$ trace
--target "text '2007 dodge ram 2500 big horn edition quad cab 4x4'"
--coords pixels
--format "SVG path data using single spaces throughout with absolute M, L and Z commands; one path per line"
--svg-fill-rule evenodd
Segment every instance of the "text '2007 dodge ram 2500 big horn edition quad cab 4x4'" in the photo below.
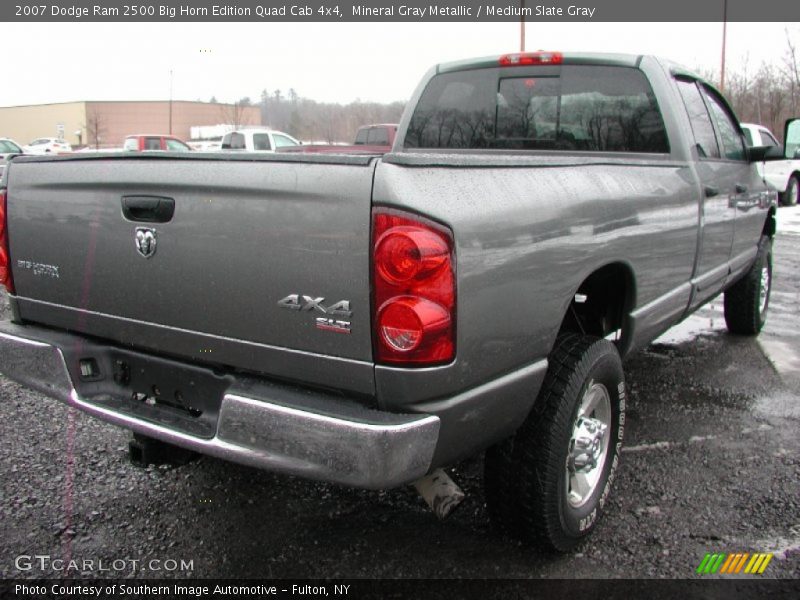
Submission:
M 690 73 L 652 57 L 534 53 L 438 65 L 427 74 L 407 107 L 392 151 L 384 156 L 151 154 L 13 158 L 3 183 L 2 279 L 9 291 L 13 319 L 0 325 L 0 367 L 10 377 L 104 420 L 170 444 L 258 467 L 365 488 L 401 486 L 485 448 L 486 499 L 494 521 L 521 536 L 559 550 L 570 548 L 594 528 L 615 476 L 624 428 L 626 396 L 621 357 L 640 347 L 724 290 L 726 322 L 733 333 L 755 334 L 762 328 L 769 300 L 775 201 L 753 164 L 765 158 L 763 149 L 746 149 L 738 122 L 720 93 Z

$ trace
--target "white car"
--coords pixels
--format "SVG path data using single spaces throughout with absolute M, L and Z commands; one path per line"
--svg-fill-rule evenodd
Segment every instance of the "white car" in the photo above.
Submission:
M 51 153 L 55 154 L 63 152 L 71 152 L 72 150 L 71 145 L 63 139 L 55 138 L 37 138 L 24 147 L 25 153 L 36 154 L 46 154 Z
M 768 184 L 778 190 L 781 203 L 788 206 L 795 206 L 798 202 L 798 191 L 800 187 L 800 149 L 796 149 L 794 153 L 794 159 L 771 161 L 763 163 L 759 167 L 759 171 L 763 168 L 762 175 Z M 758 124 L 740 123 L 749 146 L 781 146 L 773 134 L 766 128 Z
M 2 178 L 8 156 L 16 154 L 22 154 L 23 150 L 21 146 L 9 138 L 0 138 L 0 178 Z
M 269 129 L 258 129 L 257 128 L 236 130 L 228 133 L 223 136 L 221 144 L 221 151 L 275 152 L 277 149 L 289 146 L 299 146 L 301 143 L 296 139 L 286 133 Z

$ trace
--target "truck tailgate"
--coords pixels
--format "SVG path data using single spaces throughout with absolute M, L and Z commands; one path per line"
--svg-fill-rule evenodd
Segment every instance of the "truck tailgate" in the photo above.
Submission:
M 228 158 L 123 157 L 24 159 L 11 165 L 8 184 L 8 222 L 11 257 L 19 314 L 22 319 L 177 356 L 372 395 L 369 269 L 370 207 L 374 159 L 367 157 L 330 157 L 328 162 L 306 158 L 259 157 L 255 159 Z M 155 198 L 174 204 L 174 215 L 149 210 Z M 139 209 L 123 215 L 123 202 Z

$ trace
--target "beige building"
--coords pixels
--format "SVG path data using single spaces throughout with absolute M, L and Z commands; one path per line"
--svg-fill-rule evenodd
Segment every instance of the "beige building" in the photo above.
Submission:
M 9 137 L 21 144 L 27 144 L 38 137 L 62 137 L 74 146 L 85 145 L 104 147 L 120 147 L 126 135 L 141 133 L 170 133 L 170 123 L 172 135 L 184 140 L 190 139 L 190 127 L 228 123 L 239 125 L 261 125 L 260 109 L 256 106 L 242 107 L 237 105 L 187 101 L 116 101 L 108 102 L 82 101 L 77 102 L 6 107 L 0 107 L 0 137 Z

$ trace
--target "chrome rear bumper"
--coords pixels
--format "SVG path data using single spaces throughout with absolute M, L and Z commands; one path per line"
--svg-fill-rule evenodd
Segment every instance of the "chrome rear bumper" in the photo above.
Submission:
M 238 380 L 223 396 L 215 435 L 209 439 L 197 437 L 124 413 L 109 409 L 79 396 L 73 383 L 61 348 L 72 347 L 62 342 L 71 336 L 79 346 L 81 338 L 58 333 L 59 343 L 51 343 L 48 330 L 2 322 L 0 326 L 0 370 L 10 378 L 102 420 L 181 447 L 227 460 L 273 471 L 371 489 L 384 489 L 408 483 L 425 475 L 429 469 L 439 435 L 440 419 L 431 415 L 397 414 L 367 409 L 356 404 L 315 392 L 304 392 L 301 397 L 293 388 L 251 380 Z M 293 399 L 302 397 L 302 402 L 293 404 Z

